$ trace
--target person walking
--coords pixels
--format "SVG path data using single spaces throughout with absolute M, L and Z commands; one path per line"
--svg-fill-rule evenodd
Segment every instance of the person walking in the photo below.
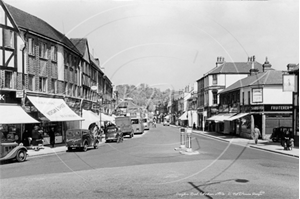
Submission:
M 255 127 L 252 133 L 252 137 L 254 140 L 255 144 L 259 143 L 258 142 L 258 139 L 261 134 L 259 129 L 257 125 L 255 125 Z
M 37 142 L 37 138 L 38 140 L 40 136 L 39 135 L 39 126 L 37 125 L 35 125 L 33 130 L 32 131 L 32 140 L 31 145 L 33 145 L 33 149 L 36 149 L 38 144 Z
M 53 127 L 51 127 L 49 132 L 50 142 L 51 147 L 54 148 L 55 144 L 55 128 Z

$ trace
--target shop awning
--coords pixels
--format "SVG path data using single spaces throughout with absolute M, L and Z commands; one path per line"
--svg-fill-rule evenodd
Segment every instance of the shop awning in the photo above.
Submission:
M 25 112 L 20 106 L 16 105 L 0 105 L 0 124 L 14 124 L 33 123 L 39 123 L 38 121 L 34 119 Z
M 36 108 L 50 121 L 68 121 L 85 120 L 79 116 L 73 111 L 71 109 L 65 102 L 63 99 L 51 98 L 39 97 L 27 96 L 27 97 Z
M 83 109 L 82 112 L 82 116 L 84 119 L 84 121 L 82 121 L 82 127 L 80 128 L 87 129 L 88 129 L 89 125 L 93 123 L 96 123 L 99 127 L 100 123 L 100 116 L 91 111 Z
M 232 121 L 246 116 L 250 114 L 251 113 L 240 113 L 238 114 L 233 116 L 224 120 L 228 121 Z
M 107 115 L 103 113 L 101 113 L 101 122 L 104 121 L 109 121 L 113 123 L 115 122 L 115 118 L 111 116 Z
M 225 120 L 226 120 L 234 115 L 234 113 L 230 114 L 221 114 L 215 115 L 207 119 L 207 120 L 211 121 L 222 122 Z
M 184 112 L 179 118 L 179 120 L 188 120 L 187 112 Z

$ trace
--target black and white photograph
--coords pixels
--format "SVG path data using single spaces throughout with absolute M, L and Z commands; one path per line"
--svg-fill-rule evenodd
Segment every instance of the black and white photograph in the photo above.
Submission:
M 0 0 L 0 199 L 226 199 L 299 199 L 299 0 Z

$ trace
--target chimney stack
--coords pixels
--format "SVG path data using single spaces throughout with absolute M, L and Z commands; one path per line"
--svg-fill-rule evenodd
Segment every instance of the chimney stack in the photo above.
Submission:
M 223 57 L 217 57 L 216 67 L 218 67 L 222 65 L 225 61 L 225 58 Z
M 255 56 L 253 56 L 247 59 L 251 62 L 249 63 L 251 63 L 250 76 L 255 75 L 259 72 L 259 69 L 255 68 L 254 65 L 255 60 Z
M 267 71 L 268 70 L 272 70 L 271 66 L 273 66 L 268 62 L 268 58 L 266 56 L 266 60 L 262 66 L 263 68 L 263 72 Z

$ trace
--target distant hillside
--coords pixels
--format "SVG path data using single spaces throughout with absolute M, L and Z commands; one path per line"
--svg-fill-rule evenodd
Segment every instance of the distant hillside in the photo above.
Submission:
M 132 98 L 134 103 L 138 105 L 138 106 L 145 107 L 150 111 L 154 111 L 156 105 L 160 104 L 164 105 L 168 105 L 167 104 L 170 99 L 171 93 L 172 91 L 169 89 L 162 91 L 160 89 L 156 88 L 150 87 L 146 84 L 141 84 L 138 86 L 130 85 L 124 84 L 126 85 L 117 85 L 116 87 L 116 91 L 118 91 L 118 97 L 119 99 Z

